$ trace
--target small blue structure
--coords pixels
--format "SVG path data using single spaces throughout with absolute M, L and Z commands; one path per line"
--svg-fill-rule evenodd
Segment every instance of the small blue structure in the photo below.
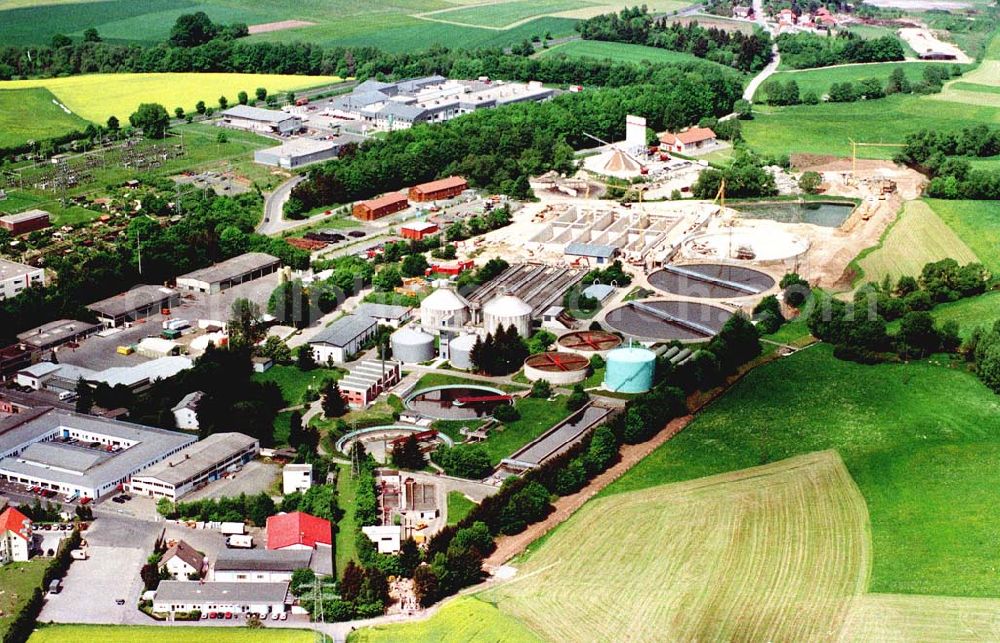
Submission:
M 606 359 L 606 370 L 604 384 L 605 389 L 615 392 L 636 394 L 646 392 L 652 387 L 655 371 L 656 355 L 652 350 L 636 347 L 626 347 L 613 350 L 608 353 Z

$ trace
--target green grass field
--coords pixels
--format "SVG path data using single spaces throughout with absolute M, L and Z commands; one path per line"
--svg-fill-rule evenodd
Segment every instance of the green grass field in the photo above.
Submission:
M 493 465 L 510 456 L 517 450 L 546 431 L 569 415 L 565 407 L 566 396 L 557 396 L 554 401 L 526 397 L 516 401 L 516 407 L 521 415 L 520 419 L 505 425 L 500 429 L 495 428 L 490 431 L 488 439 L 481 443 L 486 450 Z
M 918 276 L 924 264 L 950 257 L 963 264 L 979 261 L 976 255 L 962 239 L 940 219 L 925 201 L 910 201 L 905 203 L 903 211 L 889 229 L 880 245 L 860 258 L 857 263 L 863 272 L 863 281 L 879 283 L 886 274 L 894 281 L 903 275 Z
M 473 501 L 469 500 L 465 495 L 459 492 L 449 491 L 447 497 L 447 524 L 452 525 L 456 524 L 466 517 L 476 505 Z
M 5 637 L 12 622 L 12 617 L 30 598 L 35 588 L 42 588 L 42 578 L 51 559 L 36 559 L 29 562 L 15 562 L 0 566 L 0 588 L 4 589 L 0 595 L 0 637 Z
M 433 617 L 427 620 L 403 625 L 388 625 L 365 628 L 352 632 L 347 639 L 351 643 L 393 643 L 404 641 L 411 643 L 451 643 L 481 641 L 496 642 L 519 642 L 527 643 L 541 640 L 518 620 L 501 612 L 495 606 L 471 596 L 462 596 L 446 602 Z
M 52 216 L 51 221 L 54 226 L 73 225 L 90 222 L 100 216 L 99 212 L 73 205 L 64 206 L 59 199 L 53 195 L 37 192 L 18 190 L 7 191 L 7 198 L 0 202 L 0 213 L 7 214 L 36 208 L 48 211 Z
M 84 119 L 103 124 L 113 114 L 124 124 L 140 103 L 161 103 L 171 114 L 178 105 L 188 111 L 193 111 L 197 102 L 202 99 L 208 107 L 218 107 L 217 101 L 220 96 L 226 96 L 231 104 L 235 104 L 238 92 L 242 90 L 252 95 L 256 87 L 264 87 L 271 93 L 303 89 L 338 82 L 340 78 L 333 76 L 318 76 L 194 73 L 152 74 L 98 74 L 46 79 L 1 81 L 0 90 L 43 87 L 52 92 L 70 110 Z
M 698 61 L 702 60 L 690 54 L 652 47 L 620 43 L 586 40 L 574 40 L 552 47 L 537 54 L 540 58 L 564 55 L 570 58 L 581 58 L 608 59 L 616 62 L 631 63 L 636 64 L 645 62 L 652 63 L 672 63 Z
M 993 201 L 960 201 L 928 199 L 925 201 L 933 210 L 973 251 L 984 265 L 996 276 L 1000 276 L 1000 203 Z
M 959 333 L 962 338 L 967 338 L 973 329 L 977 327 L 991 327 L 1000 317 L 1000 291 L 991 291 L 979 296 L 939 305 L 933 309 L 932 314 L 938 324 L 954 320 L 959 326 Z M 895 333 L 900 325 L 898 320 L 888 324 L 888 330 Z
M 339 466 L 338 471 L 337 482 L 338 504 L 344 511 L 344 515 L 338 523 L 338 530 L 336 534 L 335 549 L 336 563 L 338 575 L 342 573 L 347 564 L 351 559 L 357 561 L 356 536 L 356 522 L 354 514 L 355 499 L 357 494 L 358 484 L 356 479 L 352 478 L 350 466 Z
M 253 380 L 259 382 L 275 382 L 281 390 L 286 403 L 290 406 L 303 403 L 306 391 L 310 388 L 317 392 L 327 379 L 338 380 L 345 375 L 344 371 L 339 369 L 319 368 L 306 372 L 299 369 L 294 365 L 276 365 L 263 373 L 254 373 Z
M 1000 549 L 994 546 L 1000 515 L 987 490 L 1000 483 L 1000 398 L 983 386 L 975 376 L 949 364 L 935 361 L 865 366 L 834 359 L 830 346 L 820 344 L 754 370 L 721 399 L 711 405 L 688 427 L 602 492 L 606 496 L 743 468 L 803 453 L 836 448 L 867 500 L 872 528 L 874 560 L 869 591 L 1000 598 L 1000 578 L 992 570 L 1000 567 Z
M 23 144 L 31 140 L 41 140 L 84 129 L 88 123 L 83 118 L 71 113 L 67 113 L 55 103 L 56 99 L 51 92 L 43 88 L 0 91 L 0 147 L 8 147 Z
M 61 625 L 49 624 L 40 626 L 29 639 L 33 643 L 93 643 L 99 641 L 103 643 L 155 643 L 164 640 L 164 628 L 154 626 Z M 169 640 L 178 643 L 199 643 L 210 640 L 216 643 L 254 643 L 258 642 L 291 643 L 312 643 L 315 639 L 315 632 L 299 629 L 271 628 L 254 630 L 244 627 L 195 627 L 178 625 L 170 628 Z
M 503 28 L 524 20 L 579 8 L 583 3 L 577 0 L 508 0 L 510 1 L 462 7 L 424 14 L 423 18 L 458 23 L 463 25 L 496 28 Z
M 911 82 L 917 82 L 922 78 L 923 70 L 930 66 L 940 66 L 942 63 L 876 63 L 874 64 L 861 64 L 815 69 L 780 71 L 768 79 L 785 83 L 791 80 L 796 80 L 802 94 L 812 91 L 822 98 L 833 83 L 851 82 L 856 83 L 864 79 L 877 78 L 883 85 L 896 68 L 902 68 L 906 76 Z M 755 100 L 760 100 L 765 92 L 760 88 L 755 96 Z

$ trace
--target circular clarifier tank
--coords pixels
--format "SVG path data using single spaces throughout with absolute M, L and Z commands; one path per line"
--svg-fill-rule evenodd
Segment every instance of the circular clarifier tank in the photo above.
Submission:
M 626 335 L 638 338 L 666 341 L 698 341 L 707 339 L 715 335 L 732 316 L 730 312 L 720 307 L 696 302 L 680 301 L 644 300 L 629 302 L 609 312 L 604 320 L 607 325 Z
M 774 287 L 776 281 L 766 273 L 746 267 L 724 264 L 701 263 L 676 266 L 667 266 L 649 275 L 648 282 L 654 287 L 667 293 L 698 298 L 734 298 L 755 296 Z

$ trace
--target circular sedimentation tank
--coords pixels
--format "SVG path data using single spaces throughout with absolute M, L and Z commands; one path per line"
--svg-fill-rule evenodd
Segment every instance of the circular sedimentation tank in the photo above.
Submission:
M 560 350 L 576 353 L 587 356 L 591 356 L 595 354 L 603 354 L 620 346 L 622 342 L 620 337 L 612 333 L 596 330 L 571 331 L 563 335 L 558 339 L 557 344 Z
M 682 255 L 688 259 L 701 260 L 722 260 L 755 262 L 763 264 L 783 262 L 797 257 L 805 253 L 809 247 L 808 241 L 789 232 L 771 229 L 762 229 L 746 227 L 697 235 L 685 241 L 682 247 Z
M 588 375 L 589 361 L 585 356 L 574 353 L 551 351 L 532 355 L 526 359 L 524 365 L 524 376 L 531 381 L 543 379 L 552 384 L 561 385 L 573 384 L 583 381 Z
M 413 364 L 430 361 L 435 357 L 435 337 L 429 334 L 409 327 L 405 327 L 392 334 L 390 340 L 393 357 L 400 362 Z
M 626 335 L 638 338 L 665 341 L 700 341 L 713 337 L 732 316 L 730 312 L 720 307 L 698 302 L 670 300 L 644 300 L 629 302 L 609 312 L 605 318 L 605 324 Z
M 335 445 L 336 450 L 348 456 L 355 441 L 361 441 L 367 452 L 372 454 L 376 460 L 383 463 L 387 461 L 387 449 L 391 449 L 389 442 L 393 439 L 413 434 L 420 434 L 428 430 L 424 427 L 405 425 L 383 425 L 356 430 L 348 433 L 338 439 Z M 434 439 L 448 446 L 453 446 L 454 442 L 451 438 L 439 431 Z
M 413 392 L 403 401 L 406 408 L 432 418 L 452 420 L 463 420 L 481 418 L 492 415 L 493 410 L 503 404 L 512 404 L 512 399 L 509 394 L 499 389 L 487 386 L 458 384 L 429 387 Z
M 649 275 L 648 281 L 651 286 L 667 293 L 698 298 L 734 298 L 754 296 L 767 291 L 774 287 L 776 281 L 766 273 L 742 266 L 710 263 L 696 263 L 676 266 L 668 266 Z
M 606 370 L 604 384 L 605 389 L 616 392 L 625 393 L 642 393 L 648 391 L 652 386 L 655 373 L 656 355 L 653 351 L 647 349 L 635 347 L 622 347 L 609 352 L 606 359 Z

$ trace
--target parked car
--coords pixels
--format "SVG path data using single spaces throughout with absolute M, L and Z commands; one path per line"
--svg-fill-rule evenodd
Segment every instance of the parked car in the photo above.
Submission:
M 271 620 L 278 620 L 279 616 L 279 613 L 277 612 L 272 612 L 271 615 Z
M 209 611 L 208 616 L 210 619 L 216 619 L 217 617 L 217 613 L 215 612 L 210 612 Z
M 116 605 L 118 605 L 120 606 L 125 604 L 125 599 L 121 598 L 115 600 Z
M 287 620 L 288 616 L 286 612 L 281 612 L 278 619 L 284 621 Z
M 225 614 L 225 618 L 228 619 L 232 619 L 233 615 L 231 612 L 226 612 Z

